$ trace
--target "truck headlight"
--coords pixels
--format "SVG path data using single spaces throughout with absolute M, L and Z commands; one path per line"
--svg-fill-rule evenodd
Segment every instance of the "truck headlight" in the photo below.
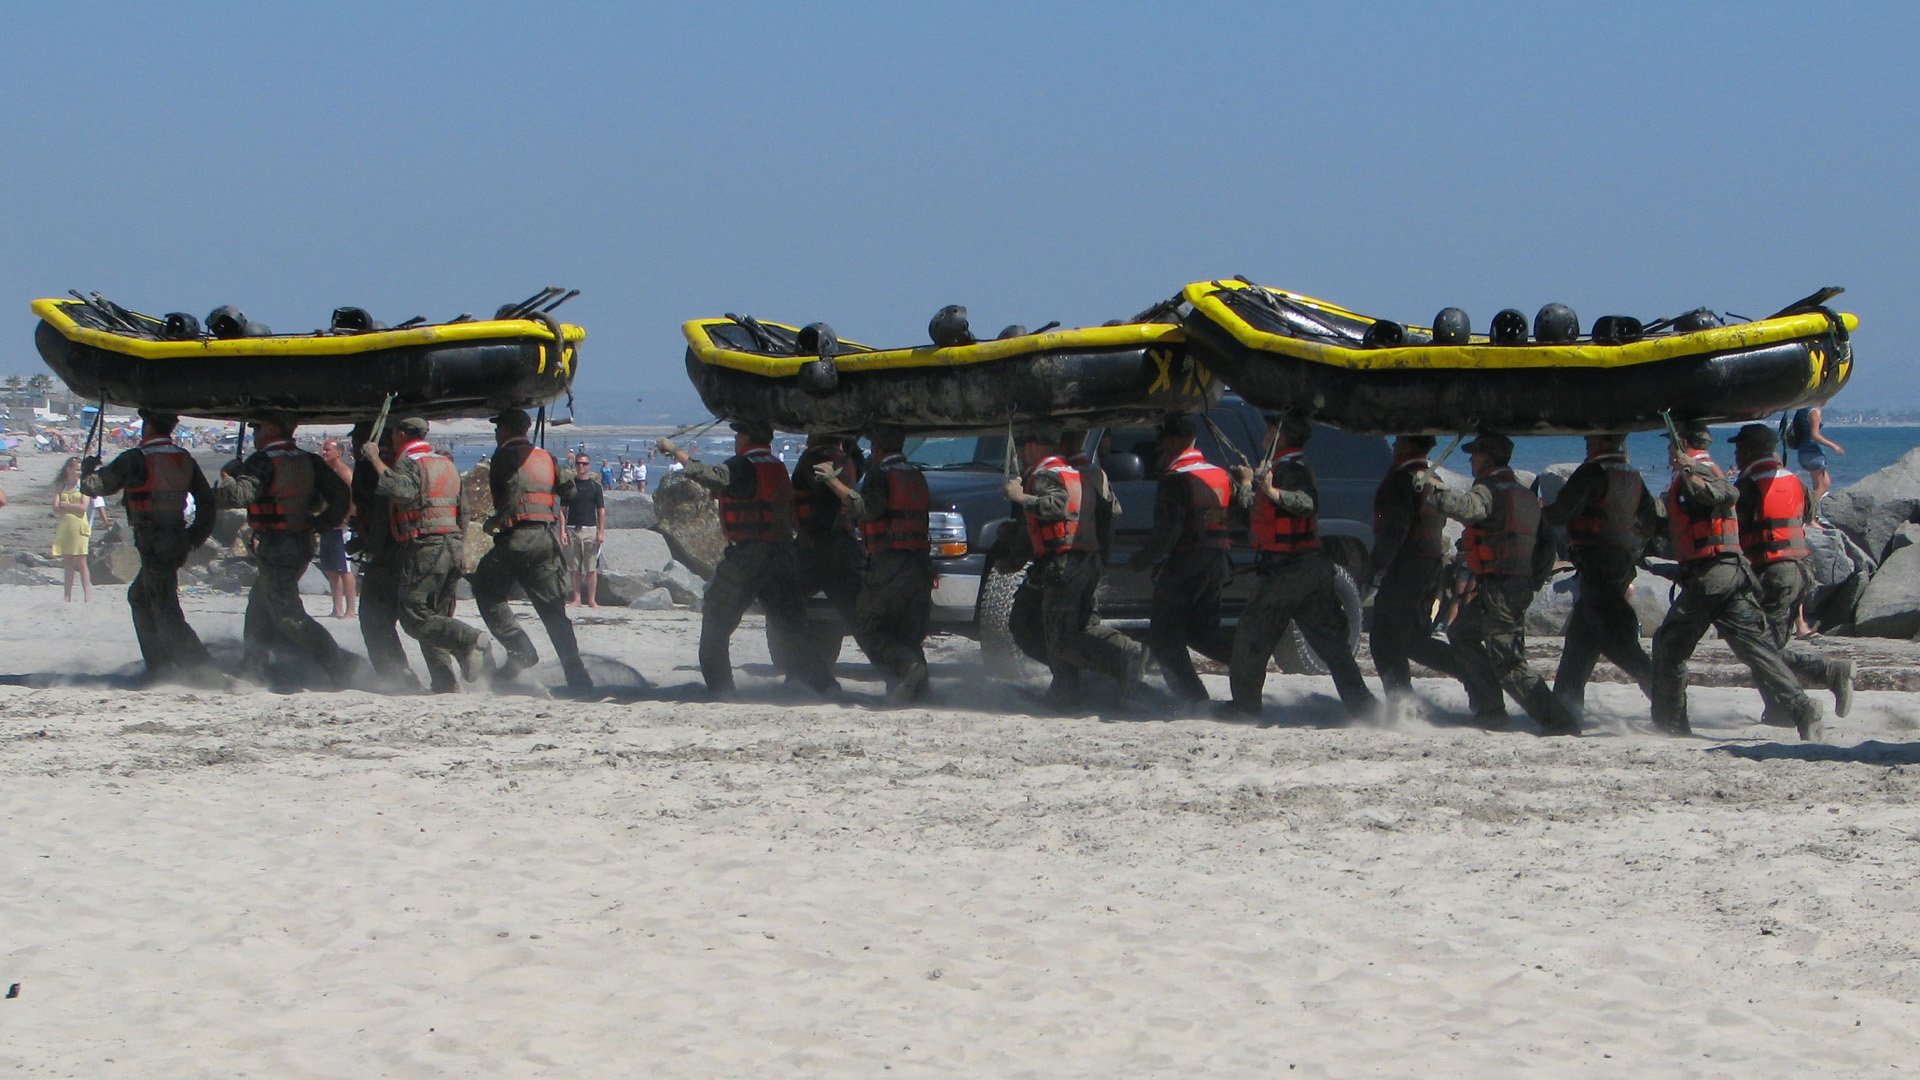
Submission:
M 967 526 L 962 513 L 951 511 L 930 511 L 928 517 L 928 531 L 931 554 L 937 557 L 956 557 L 965 556 L 969 550 Z

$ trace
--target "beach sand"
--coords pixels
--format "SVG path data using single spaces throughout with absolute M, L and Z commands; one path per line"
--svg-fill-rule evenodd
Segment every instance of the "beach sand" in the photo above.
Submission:
M 847 700 L 825 705 L 774 680 L 756 617 L 734 638 L 745 702 L 700 702 L 696 613 L 602 610 L 578 618 L 583 649 L 617 701 L 551 701 L 537 684 L 561 681 L 549 661 L 516 693 L 428 697 L 129 688 L 138 663 L 121 586 L 98 586 L 94 604 L 61 604 L 58 587 L 0 586 L 0 982 L 21 990 L 0 1004 L 0 1071 L 29 1076 L 669 1076 L 814 1075 L 1161 1076 L 1874 1075 L 1912 1069 L 1920 992 L 1914 870 L 1920 859 L 1920 699 L 1900 691 L 1866 691 L 1820 746 L 1759 724 L 1752 690 L 1695 688 L 1696 739 L 1647 736 L 1639 692 L 1618 682 L 1593 687 L 1587 739 L 1555 740 L 1457 727 L 1465 699 L 1450 682 L 1418 680 L 1432 718 L 1346 729 L 1326 679 L 1273 675 L 1268 728 L 1183 717 L 1157 692 L 1125 706 L 1096 693 L 1086 717 L 1041 716 L 1036 690 L 987 680 L 971 641 L 934 638 L 934 703 L 888 712 L 850 644 L 841 666 Z M 243 598 L 202 591 L 186 597 L 188 617 L 221 657 L 235 656 Z M 358 652 L 354 624 L 320 619 Z

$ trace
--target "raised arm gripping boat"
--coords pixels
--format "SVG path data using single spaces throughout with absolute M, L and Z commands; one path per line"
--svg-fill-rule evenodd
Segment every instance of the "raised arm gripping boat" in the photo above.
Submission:
M 392 393 L 392 415 L 483 416 L 509 407 L 538 408 L 569 392 L 585 331 L 551 316 L 556 289 L 541 294 L 545 308 L 529 302 L 504 306 L 497 318 L 380 327 L 359 308 L 336 309 L 331 329 L 304 334 L 274 334 L 230 308 L 216 309 L 203 331 L 197 318 L 177 313 L 160 318 L 133 312 L 98 296 L 34 300 L 36 346 L 46 363 L 79 395 L 119 405 L 218 419 L 244 419 L 265 410 L 287 412 L 303 423 L 353 422 L 374 418 Z
M 1588 434 L 1661 428 L 1663 410 L 1684 420 L 1743 421 L 1828 400 L 1844 386 L 1853 368 L 1850 335 L 1858 320 L 1823 306 L 1842 290 L 1824 289 L 1765 319 L 1728 323 L 1705 308 L 1646 325 L 1626 316 L 1606 316 L 1582 337 L 1575 316 L 1561 304 L 1541 309 L 1530 341 L 1525 317 L 1515 310 L 1496 315 L 1489 335 L 1468 334 L 1463 313 L 1439 331 L 1372 318 L 1311 297 L 1236 279 L 1190 283 L 1181 295 L 1191 309 L 1182 321 L 1190 350 L 1243 398 L 1264 409 L 1302 411 L 1323 422 L 1359 433 L 1412 434 L 1493 431 L 1509 434 Z
M 1117 325 L 1012 333 L 991 341 L 883 349 L 837 340 L 823 323 L 799 327 L 739 316 L 699 319 L 684 323 L 687 371 L 704 404 L 719 417 L 762 420 L 779 429 L 807 433 L 856 433 L 875 423 L 899 426 L 917 432 L 981 430 L 1039 418 L 1089 424 L 1205 409 L 1220 397 L 1220 384 L 1187 354 L 1181 328 L 1163 319 Z

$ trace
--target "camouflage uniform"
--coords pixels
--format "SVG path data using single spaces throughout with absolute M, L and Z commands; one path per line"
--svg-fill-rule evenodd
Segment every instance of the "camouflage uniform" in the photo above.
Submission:
M 1609 452 L 1592 456 L 1573 471 L 1553 504 L 1543 509 L 1543 519 L 1550 525 L 1568 529 L 1570 555 L 1579 577 L 1579 595 L 1571 613 L 1553 689 L 1558 696 L 1576 710 L 1583 707 L 1585 688 L 1600 657 L 1608 659 L 1649 694 L 1653 667 L 1640 638 L 1638 616 L 1628 599 L 1647 538 L 1658 535 L 1663 519 L 1658 505 L 1623 452 Z
M 1090 501 L 1074 507 L 1065 478 L 1046 464 L 1055 461 L 1078 482 L 1078 474 L 1060 458 L 1051 457 L 1028 472 L 1024 482 L 1027 500 L 1022 511 L 1029 525 L 1030 550 L 1034 557 L 1023 588 L 1039 590 L 1039 618 L 1052 684 L 1047 695 L 1054 705 L 1064 707 L 1077 703 L 1080 691 L 1080 673 L 1083 668 L 1112 676 L 1125 688 L 1137 673 L 1144 650 L 1118 630 L 1101 622 L 1094 613 L 1099 570 L 1097 543 Z M 1050 552 L 1039 547 L 1038 532 L 1063 526 L 1070 543 L 1069 549 Z M 1091 544 L 1078 538 L 1083 527 L 1096 542 Z
M 818 584 L 840 621 L 838 634 L 853 629 L 858 623 L 858 599 L 861 593 L 864 559 L 849 519 L 836 493 L 814 475 L 814 466 L 822 461 L 837 464 L 842 482 L 852 487 L 860 483 L 856 462 L 839 446 L 809 446 L 802 452 L 792 471 L 796 563 L 805 569 L 807 579 Z M 809 626 L 811 635 L 826 630 L 817 622 Z
M 1147 643 L 1158 662 L 1169 690 L 1184 701 L 1205 702 L 1210 696 L 1192 664 L 1189 648 L 1223 664 L 1232 659 L 1233 635 L 1221 626 L 1221 594 L 1230 577 L 1226 515 L 1231 499 L 1231 482 L 1222 469 L 1206 461 L 1197 449 L 1188 449 L 1170 461 L 1156 489 L 1153 527 L 1144 548 L 1134 556 L 1135 564 L 1154 568 Z
M 470 577 L 477 605 L 489 630 L 506 651 L 508 659 L 498 676 L 503 680 L 538 663 L 538 653 L 509 606 L 508 595 L 517 582 L 546 629 L 571 690 L 583 692 L 592 688 L 566 607 L 570 589 L 564 557 L 555 531 L 559 526 L 559 503 L 573 498 L 574 473 L 557 467 L 551 455 L 519 436 L 499 446 L 490 461 L 489 480 L 497 520 L 503 523 L 490 550 L 481 557 Z M 535 474 L 536 454 L 544 458 L 545 476 Z
M 459 686 L 453 670 L 453 659 L 482 653 L 483 635 L 478 629 L 452 617 L 460 574 L 461 535 L 457 532 L 421 535 L 398 543 L 399 617 L 401 628 L 420 642 L 434 692 L 449 692 Z M 418 512 L 426 502 L 421 469 L 414 457 L 433 453 L 423 441 L 404 447 L 392 466 L 376 485 L 375 494 L 388 502 L 390 519 L 396 521 L 410 511 Z
M 1373 559 L 1381 574 L 1374 598 L 1370 650 L 1384 690 L 1390 694 L 1411 692 L 1411 660 L 1448 676 L 1459 677 L 1458 660 L 1450 644 L 1432 635 L 1434 606 L 1443 584 L 1444 549 L 1440 534 L 1444 518 L 1428 501 L 1425 490 L 1415 486 L 1412 476 L 1430 466 L 1424 455 L 1396 462 L 1376 490 Z
M 885 678 L 891 696 L 902 700 L 916 698 L 927 686 L 928 676 L 923 644 L 930 616 L 934 575 L 927 537 L 927 494 L 925 478 L 899 454 L 891 454 L 874 463 L 845 505 L 849 514 L 859 524 L 866 551 L 866 564 L 856 605 L 854 625 L 855 641 Z
M 351 506 L 348 486 L 316 455 L 296 448 L 289 437 L 257 448 L 216 493 L 221 508 L 246 508 L 252 533 L 250 548 L 258 571 L 244 615 L 242 669 L 250 678 L 262 679 L 274 651 L 284 648 L 315 661 L 343 689 L 350 681 L 352 659 L 306 610 L 298 586 L 314 555 L 318 533 L 338 527 Z
M 356 520 L 355 529 L 362 569 L 357 620 L 375 676 L 408 689 L 419 689 L 418 679 L 412 673 L 399 636 L 401 544 L 392 538 L 388 500 L 376 493 L 379 478 L 370 461 L 360 460 L 355 463 L 351 488 Z
M 205 670 L 212 666 L 212 658 L 185 618 L 179 603 L 177 575 L 191 552 L 210 537 L 216 518 L 213 491 L 196 461 L 167 437 L 149 438 L 82 480 L 80 490 L 90 497 L 125 492 L 123 502 L 141 568 L 126 590 L 135 633 L 149 675 L 157 677 Z M 145 492 L 150 478 L 148 455 L 165 453 L 183 477 L 183 493 Z M 184 504 L 190 494 L 196 509 L 192 523 L 185 521 Z

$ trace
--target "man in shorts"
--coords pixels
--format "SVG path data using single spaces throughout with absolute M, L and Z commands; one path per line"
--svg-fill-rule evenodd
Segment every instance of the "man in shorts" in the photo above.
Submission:
M 569 604 L 580 604 L 583 600 L 588 607 L 597 608 L 597 581 L 600 552 L 604 542 L 606 514 L 604 492 L 601 484 L 594 477 L 590 459 L 584 455 L 577 455 L 574 462 L 576 473 L 573 498 L 566 503 L 567 546 L 566 551 L 572 586 Z

